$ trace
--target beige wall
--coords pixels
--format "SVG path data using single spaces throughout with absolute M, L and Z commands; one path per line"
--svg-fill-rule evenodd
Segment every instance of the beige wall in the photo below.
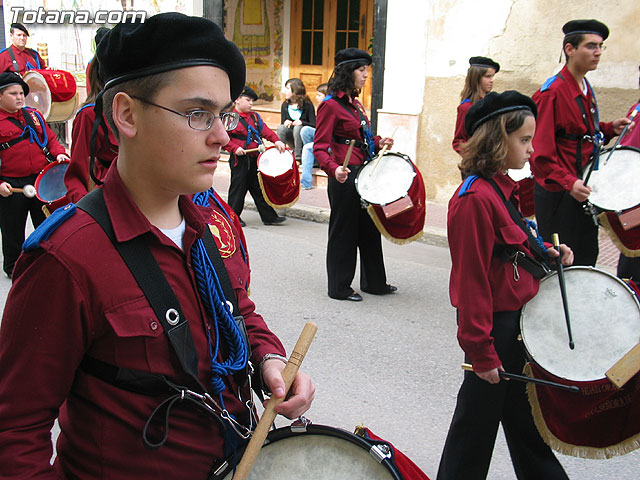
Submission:
M 563 66 L 557 61 L 561 53 L 562 25 L 573 18 L 597 18 L 609 26 L 611 33 L 598 70 L 587 75 L 595 89 L 603 121 L 609 121 L 624 115 L 638 96 L 638 66 L 640 62 L 640 44 L 635 33 L 640 23 L 640 2 L 633 0 L 607 1 L 575 0 L 570 3 L 546 0 L 429 0 L 424 27 L 425 31 L 414 36 L 413 41 L 426 43 L 425 64 L 416 69 L 425 71 L 424 84 L 413 92 L 424 99 L 419 118 L 415 142 L 416 160 L 425 180 L 428 200 L 445 204 L 459 183 L 460 177 L 456 166 L 460 159 L 451 147 L 460 90 L 463 86 L 469 55 L 488 55 L 502 65 L 494 86 L 495 91 L 514 89 L 532 95 L 544 81 Z M 398 88 L 385 72 L 385 99 L 387 88 Z M 388 22 L 388 38 L 399 27 Z M 387 50 L 387 58 L 400 53 Z M 390 2 L 390 8 L 394 8 L 394 2 Z M 406 92 L 409 98 L 412 92 Z

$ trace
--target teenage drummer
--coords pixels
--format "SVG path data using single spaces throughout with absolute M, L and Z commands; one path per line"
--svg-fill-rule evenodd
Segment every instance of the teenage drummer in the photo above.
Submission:
M 20 189 L 27 185 L 34 185 L 38 173 L 51 161 L 59 161 L 69 159 L 64 149 L 58 142 L 56 136 L 45 122 L 43 118 L 36 110 L 25 106 L 25 97 L 29 92 L 29 87 L 16 73 L 6 72 L 0 74 L 0 183 L 0 230 L 2 234 L 3 268 L 6 275 L 11 278 L 14 265 L 21 251 L 24 240 L 27 215 L 31 216 L 32 222 L 35 228 L 46 218 L 42 210 L 44 204 L 36 198 L 28 198 L 22 193 L 14 193 L 12 189 Z
M 235 101 L 235 111 L 239 113 L 240 120 L 236 128 L 229 133 L 230 139 L 228 144 L 222 148 L 231 154 L 229 163 L 231 171 L 231 176 L 228 194 L 228 202 L 239 218 L 243 210 L 245 198 L 247 191 L 251 194 L 262 222 L 266 225 L 277 225 L 286 221 L 286 217 L 278 215 L 275 209 L 268 204 L 264 198 L 257 175 L 257 159 L 259 154 L 256 150 L 248 153 L 245 150 L 253 150 L 263 143 L 263 138 L 274 143 L 279 152 L 284 152 L 286 147 L 276 134 L 264 122 L 259 114 L 253 111 L 253 102 L 258 100 L 258 96 L 252 88 L 245 86 L 241 94 Z M 240 219 L 241 225 L 245 226 L 244 220 Z
M 372 294 L 381 295 L 393 293 L 398 288 L 387 283 L 380 234 L 361 202 L 355 187 L 355 180 L 360 167 L 372 158 L 375 152 L 384 145 L 393 146 L 393 139 L 373 136 L 370 131 L 370 124 L 363 107 L 357 98 L 369 75 L 368 70 L 373 58 L 365 51 L 354 48 L 347 48 L 338 52 L 335 57 L 335 67 L 328 84 L 328 94 L 318 108 L 313 152 L 321 167 L 329 175 L 328 194 L 331 208 L 327 252 L 328 296 L 335 299 L 354 301 L 361 301 L 363 297 L 350 286 L 355 274 L 358 250 L 360 254 L 360 286 L 362 291 Z M 355 141 L 352 149 L 347 145 L 347 141 Z
M 546 239 L 554 232 L 573 249 L 575 256 L 575 264 L 595 266 L 598 255 L 598 226 L 582 205 L 590 195 L 591 189 L 584 181 L 590 160 L 599 155 L 600 147 L 610 139 L 620 133 L 629 120 L 624 117 L 608 123 L 600 122 L 598 108 L 593 90 L 586 78 L 587 73 L 597 69 L 602 54 L 606 48 L 603 42 L 609 37 L 609 28 L 598 20 L 572 20 L 563 26 L 563 50 L 566 61 L 564 68 L 556 75 L 548 79 L 532 97 L 539 109 L 538 128 L 534 141 L 535 152 L 532 156 L 530 163 L 536 182 L 534 193 L 536 217 L 542 234 Z
M 460 168 L 466 179 L 449 202 L 447 227 L 452 264 L 450 280 L 450 295 L 453 306 L 457 308 L 458 341 L 465 353 L 465 361 L 472 364 L 475 372 L 465 372 L 452 421 L 440 463 L 437 479 L 484 479 L 488 472 L 498 427 L 501 422 L 518 479 L 567 479 L 566 475 L 551 450 L 543 441 L 534 424 L 523 383 L 501 380 L 500 370 L 520 374 L 526 361 L 522 345 L 518 340 L 520 310 L 538 291 L 539 279 L 544 275 L 547 257 L 558 257 L 559 253 L 541 240 L 536 234 L 535 224 L 522 218 L 520 213 L 517 184 L 505 173 L 507 169 L 521 169 L 533 152 L 532 143 L 536 122 L 536 105 L 530 98 L 515 91 L 490 93 L 471 107 L 466 117 L 465 126 L 471 137 L 463 146 L 463 157 Z M 568 247 L 561 245 L 562 264 L 571 264 L 574 256 Z
M 18 73 L 23 76 L 28 70 L 39 69 L 43 69 L 47 67 L 46 63 L 39 54 L 38 52 L 30 48 L 26 47 L 27 40 L 29 33 L 26 27 L 20 23 L 12 23 L 10 26 L 10 35 L 11 45 L 7 48 L 0 51 L 0 72 L 10 71 Z

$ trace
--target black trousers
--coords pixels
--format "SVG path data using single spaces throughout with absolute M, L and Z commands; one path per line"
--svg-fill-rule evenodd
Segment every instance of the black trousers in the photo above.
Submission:
M 230 184 L 228 194 L 228 203 L 239 217 L 243 211 L 245 198 L 247 191 L 251 194 L 262 222 L 271 222 L 279 216 L 276 212 L 265 200 L 261 191 L 257 175 L 257 162 L 255 157 L 246 155 L 238 157 L 232 154 L 230 158 L 231 174 Z
M 640 285 L 640 257 L 628 257 L 621 253 L 619 257 L 619 260 L 617 268 L 617 276 L 621 278 L 628 278 L 632 279 L 635 283 Z
M 536 183 L 534 190 L 534 195 L 536 218 L 540 233 L 545 241 L 552 242 L 552 233 L 559 233 L 560 243 L 565 243 L 574 251 L 574 265 L 580 265 L 595 266 L 599 252 L 598 241 L 598 229 L 593 220 L 592 216 L 585 214 L 582 204 L 575 200 L 567 191 L 557 192 L 549 192 Z
M 466 372 L 458 394 L 457 403 L 442 455 L 437 476 L 437 480 L 465 480 L 486 479 L 489 468 L 499 424 L 502 424 L 517 479 L 545 480 L 568 479 L 566 474 L 550 448 L 544 443 L 534 423 L 524 384 L 513 380 L 508 381 L 502 380 L 497 384 L 491 384 L 481 379 L 473 372 Z M 496 350 L 505 370 L 512 373 L 521 373 L 525 362 L 524 346 L 518 340 L 520 311 L 494 313 L 492 334 Z
M 14 193 L 8 197 L 0 197 L 0 230 L 2 234 L 3 271 L 10 277 L 14 266 L 21 252 L 25 237 L 25 230 L 27 217 L 30 213 L 34 229 L 44 221 L 45 216 L 42 210 L 43 203 L 36 198 L 27 198 L 21 193 Z M 0 177 L 0 181 L 6 181 L 16 188 L 22 188 L 26 185 L 34 185 L 36 175 L 31 175 L 27 177 L 12 178 L 8 177 Z
M 355 187 L 355 180 L 359 167 L 350 165 L 351 172 L 343 185 L 331 176 L 328 183 L 328 195 L 331 208 L 326 259 L 328 279 L 328 295 L 333 298 L 344 299 L 352 293 L 351 283 L 355 274 L 358 250 L 360 254 L 360 286 L 363 291 L 376 294 L 385 293 L 387 284 L 382 249 L 381 236 L 366 210 L 362 208 L 360 198 Z

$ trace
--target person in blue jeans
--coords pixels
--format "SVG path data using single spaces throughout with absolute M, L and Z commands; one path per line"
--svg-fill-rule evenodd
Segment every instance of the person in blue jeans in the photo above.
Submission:
M 308 190 L 313 188 L 312 175 L 312 170 L 316 163 L 313 153 L 313 144 L 315 132 L 315 127 L 303 126 L 300 131 L 301 140 L 303 145 L 302 149 L 301 158 L 302 173 L 301 178 L 301 184 L 303 188 Z M 318 105 L 325 99 L 328 84 L 324 83 L 317 87 L 316 96 L 316 101 Z

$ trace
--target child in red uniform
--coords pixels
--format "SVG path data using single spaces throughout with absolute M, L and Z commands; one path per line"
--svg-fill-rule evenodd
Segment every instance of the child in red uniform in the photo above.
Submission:
M 523 383 L 512 381 L 501 381 L 498 371 L 521 372 L 525 362 L 523 347 L 518 341 L 520 309 L 537 293 L 547 256 L 558 257 L 558 251 L 547 247 L 531 231 L 533 224 L 525 225 L 519 211 L 516 183 L 504 173 L 508 169 L 521 169 L 533 151 L 532 141 L 535 130 L 536 106 L 530 98 L 514 91 L 499 94 L 489 93 L 469 110 L 465 121 L 466 129 L 473 137 L 463 146 L 463 158 L 460 168 L 466 179 L 450 200 L 448 214 L 448 237 L 452 261 L 450 284 L 451 303 L 457 308 L 459 342 L 475 372 L 465 372 L 454 415 L 441 458 L 438 479 L 485 479 L 488 471 L 498 427 L 502 423 L 516 473 L 518 479 L 566 479 L 566 475 L 552 452 L 539 435 L 532 418 Z M 573 256 L 571 250 L 562 244 L 562 262 L 570 265 Z M 521 260 L 515 268 L 511 256 L 525 254 L 532 262 L 526 266 Z
M 256 148 L 263 143 L 262 137 L 274 143 L 279 152 L 284 152 L 286 148 L 284 144 L 272 130 L 264 124 L 259 114 L 252 111 L 253 103 L 258 97 L 254 90 L 249 87 L 245 87 L 241 94 L 235 101 L 235 109 L 240 115 L 240 121 L 235 129 L 229 133 L 230 141 L 223 149 L 231 153 L 230 163 L 231 171 L 231 177 L 228 196 L 228 202 L 239 217 L 244 209 L 244 201 L 247 191 L 251 194 L 261 219 L 265 225 L 276 225 L 285 221 L 286 217 L 279 216 L 276 212 L 265 200 L 261 191 L 257 175 L 257 162 L 258 152 L 245 153 L 245 150 Z M 241 219 L 241 225 L 245 225 Z

